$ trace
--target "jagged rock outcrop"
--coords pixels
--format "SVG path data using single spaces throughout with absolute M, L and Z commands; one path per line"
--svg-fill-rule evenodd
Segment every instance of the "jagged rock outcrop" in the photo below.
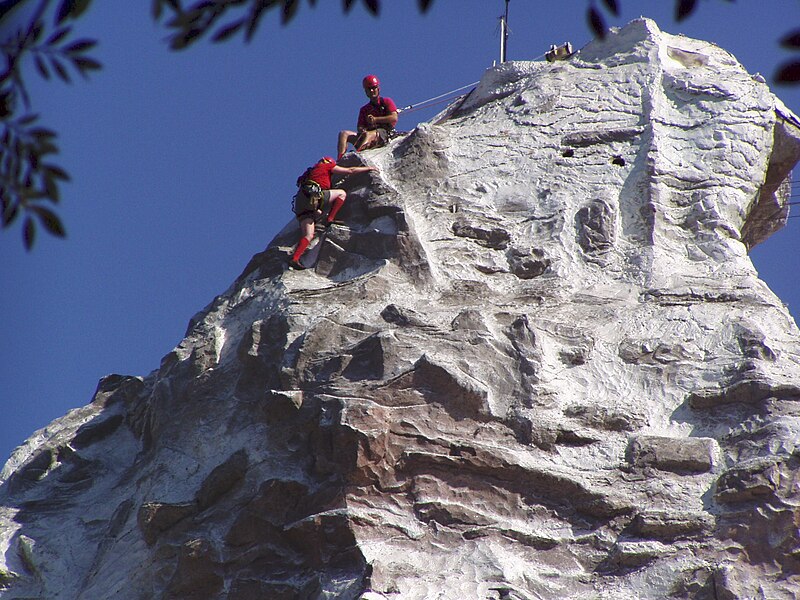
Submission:
M 224 293 L 192 319 L 185 340 L 146 378 L 114 376 L 102 380 L 93 401 L 38 432 L 12 456 L 0 479 L 0 595 L 5 598 L 399 599 L 794 598 L 800 593 L 799 487 L 800 332 L 779 299 L 759 280 L 746 251 L 786 222 L 785 180 L 800 156 L 798 119 L 727 53 L 708 43 L 662 33 L 651 20 L 638 20 L 562 63 L 511 62 L 489 70 L 468 98 L 386 148 L 362 155 L 382 171 L 348 178 L 347 228 L 334 227 L 312 272 L 286 272 L 286 255 L 297 236 L 291 222 Z

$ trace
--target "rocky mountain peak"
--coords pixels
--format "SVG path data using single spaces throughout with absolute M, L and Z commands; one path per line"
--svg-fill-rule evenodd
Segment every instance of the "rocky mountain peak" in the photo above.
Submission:
M 800 422 L 800 332 L 783 305 L 759 278 L 746 252 L 786 223 L 787 177 L 800 156 L 800 122 L 760 81 L 714 44 L 661 32 L 654 22 L 642 18 L 560 62 L 508 62 L 488 70 L 475 90 L 432 120 L 381 149 L 346 156 L 344 164 L 378 164 L 380 172 L 347 177 L 343 220 L 318 247 L 315 269 L 286 271 L 287 254 L 298 237 L 293 220 L 250 262 L 231 287 L 191 320 L 185 339 L 147 377 L 111 376 L 101 381 L 93 401 L 37 432 L 11 457 L 0 477 L 0 596 L 10 599 L 397 599 L 794 598 L 800 593 L 797 524 Z

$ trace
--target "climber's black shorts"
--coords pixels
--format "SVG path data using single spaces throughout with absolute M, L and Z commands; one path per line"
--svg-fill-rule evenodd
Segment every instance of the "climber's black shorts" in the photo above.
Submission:
M 299 221 L 309 218 L 315 218 L 317 209 L 322 211 L 326 203 L 330 202 L 330 190 L 324 190 L 322 201 L 316 203 L 311 201 L 302 191 L 298 191 L 293 200 L 293 209 Z

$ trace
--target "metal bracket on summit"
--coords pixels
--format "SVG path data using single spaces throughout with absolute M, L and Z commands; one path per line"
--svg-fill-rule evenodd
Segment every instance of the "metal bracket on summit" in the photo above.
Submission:
M 546 60 L 550 62 L 566 60 L 574 54 L 570 41 L 565 43 L 559 46 L 551 45 L 549 51 L 545 55 Z

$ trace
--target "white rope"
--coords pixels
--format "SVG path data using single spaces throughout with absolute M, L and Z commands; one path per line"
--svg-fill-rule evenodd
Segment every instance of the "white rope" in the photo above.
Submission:
M 475 86 L 480 82 L 478 81 L 465 85 L 450 91 L 417 103 L 409 105 L 405 107 L 398 109 L 398 113 L 406 111 L 410 111 L 412 109 L 419 109 L 424 108 L 423 104 L 424 105 L 431 103 L 436 100 L 449 96 L 467 88 Z
M 421 106 L 415 106 L 403 111 L 403 113 L 408 113 L 433 107 L 437 105 L 449 102 L 455 102 L 460 100 L 466 97 L 466 93 L 461 95 L 446 98 Z

